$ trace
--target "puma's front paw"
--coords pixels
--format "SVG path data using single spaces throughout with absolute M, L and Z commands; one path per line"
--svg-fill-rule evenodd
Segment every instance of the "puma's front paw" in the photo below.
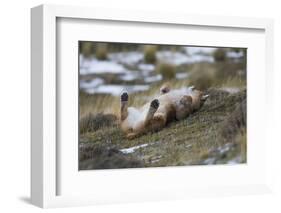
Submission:
M 160 104 L 158 99 L 154 99 L 151 103 L 150 106 L 155 109 L 159 109 L 158 108 Z
M 121 95 L 121 101 L 123 102 L 128 101 L 128 94 L 129 93 L 125 92 Z

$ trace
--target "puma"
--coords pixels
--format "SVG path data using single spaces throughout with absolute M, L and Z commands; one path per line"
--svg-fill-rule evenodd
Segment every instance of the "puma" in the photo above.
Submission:
M 179 120 L 183 119 L 187 117 L 193 112 L 197 110 L 201 107 L 208 97 L 208 95 L 203 95 L 203 91 L 196 90 L 192 87 L 171 90 L 168 85 L 165 85 L 160 88 L 160 94 L 156 97 L 150 102 L 138 108 L 134 107 L 128 107 L 128 101 L 129 97 L 127 92 L 124 92 L 121 96 L 121 111 L 120 109 L 121 129 L 125 132 L 127 139 L 132 139 L 137 137 L 147 132 L 152 131 L 160 130 L 166 126 L 168 122 L 175 120 Z

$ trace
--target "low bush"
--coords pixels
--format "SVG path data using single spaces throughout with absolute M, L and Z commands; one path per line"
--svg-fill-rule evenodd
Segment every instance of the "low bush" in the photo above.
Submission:
M 114 115 L 110 114 L 106 114 L 100 113 L 96 115 L 94 115 L 90 113 L 88 116 L 83 117 L 80 121 L 80 133 L 90 132 L 95 131 L 103 127 L 105 127 L 117 125 L 117 117 Z
M 98 60 L 106 60 L 107 58 L 108 51 L 107 50 L 107 46 L 103 45 L 98 45 L 95 52 L 95 55 Z
M 161 74 L 163 79 L 163 80 L 167 80 L 174 79 L 176 75 L 176 70 L 174 65 L 165 63 L 161 63 L 157 65 L 157 72 Z
M 146 46 L 144 49 L 144 59 L 145 63 L 154 64 L 156 63 L 157 59 L 156 55 L 157 47 L 152 45 L 148 45 L 150 46 Z
M 220 48 L 218 48 L 213 54 L 213 56 L 216 62 L 219 62 L 226 61 L 226 51 L 224 49 Z
M 87 144 L 80 144 L 79 147 L 79 169 L 82 170 L 103 169 L 126 168 L 139 168 L 144 166 L 142 161 L 138 160 L 138 159 L 124 154 L 117 149 L 113 148 L 106 147 L 106 145 L 98 145 L 93 143 L 89 143 Z
M 216 70 L 209 64 L 195 64 L 191 69 L 191 71 L 189 77 L 190 85 L 194 85 L 197 89 L 204 90 L 208 89 L 209 88 L 213 85 L 216 84 L 216 80 L 215 76 Z
M 91 42 L 80 42 L 80 54 L 81 54 L 85 57 L 90 57 L 93 53 L 93 43 Z

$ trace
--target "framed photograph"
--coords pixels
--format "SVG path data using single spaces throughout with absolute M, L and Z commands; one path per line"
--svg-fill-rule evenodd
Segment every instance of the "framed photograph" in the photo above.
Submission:
M 271 93 L 273 73 L 273 21 L 269 19 L 226 17 L 180 14 L 169 14 L 158 12 L 110 10 L 91 8 L 44 5 L 31 9 L 32 94 L 31 200 L 33 204 L 42 207 L 70 206 L 155 200 L 181 199 L 191 197 L 235 195 L 271 192 L 270 139 L 272 122 L 272 97 Z

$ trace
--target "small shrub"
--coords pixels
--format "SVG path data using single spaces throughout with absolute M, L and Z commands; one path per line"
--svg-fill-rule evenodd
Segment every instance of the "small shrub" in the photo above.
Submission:
M 238 140 L 238 144 L 240 141 L 241 151 L 241 159 L 242 157 L 241 161 L 242 163 L 246 163 L 247 161 L 247 138 L 246 129 L 244 131 L 245 133 L 244 134 L 239 136 Z
M 221 132 L 223 138 L 227 141 L 232 141 L 237 135 L 239 133 L 242 135 L 244 135 L 247 124 L 247 120 L 246 109 L 247 108 L 246 103 L 246 99 L 242 100 L 239 100 L 240 98 L 238 98 L 238 102 L 239 101 L 238 104 L 236 104 L 235 110 L 226 118 L 223 124 Z
M 241 63 L 232 63 L 228 61 L 226 62 L 222 62 L 216 63 L 215 67 L 216 69 L 216 79 L 224 82 L 228 80 L 227 79 L 236 77 L 235 78 L 239 77 L 246 80 L 246 68 L 245 64 Z
M 90 57 L 93 53 L 93 43 L 91 42 L 81 42 L 80 45 L 80 53 L 85 57 Z
M 95 55 L 98 60 L 106 60 L 107 58 L 107 52 L 108 54 L 107 47 L 104 45 L 101 45 L 97 46 L 97 47 Z
M 223 49 L 222 48 L 218 48 L 213 54 L 213 56 L 216 62 L 221 62 L 226 60 L 226 51 Z
M 215 76 L 216 70 L 208 64 L 194 64 L 192 68 L 190 73 L 189 80 L 190 85 L 194 85 L 197 89 L 201 90 L 205 90 L 217 83 L 216 80 Z
M 106 114 L 100 113 L 96 115 L 94 115 L 90 113 L 89 115 L 82 118 L 79 123 L 80 123 L 80 133 L 90 132 L 95 131 L 101 128 L 111 126 L 117 125 L 117 117 L 114 115 L 110 114 Z
M 174 65 L 169 64 L 165 63 L 160 63 L 162 64 L 158 64 L 157 69 L 157 71 L 161 74 L 163 79 L 166 80 L 174 79 L 176 75 L 176 70 Z
M 154 64 L 156 63 L 157 59 L 156 55 L 157 47 L 155 46 L 146 46 L 144 50 L 144 57 L 145 63 Z
M 88 143 L 90 144 L 80 144 L 79 147 L 79 168 L 80 170 L 99 169 L 103 169 L 126 168 L 139 168 L 144 166 L 142 161 L 141 161 L 135 157 L 131 156 L 128 156 L 124 154 L 117 149 L 115 148 L 111 148 L 105 145 L 99 145 L 92 143 Z

